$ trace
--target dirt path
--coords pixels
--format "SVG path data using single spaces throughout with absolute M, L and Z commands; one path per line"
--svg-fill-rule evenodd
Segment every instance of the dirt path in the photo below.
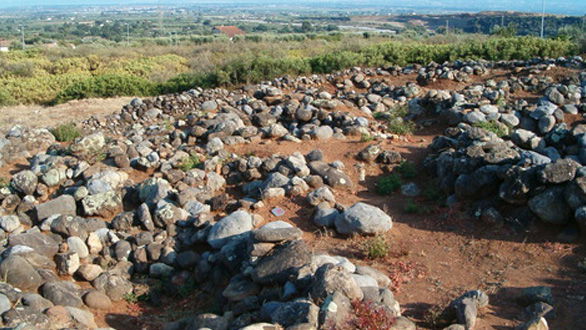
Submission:
M 78 121 L 81 119 L 85 119 L 93 115 L 105 115 L 119 111 L 123 105 L 128 104 L 133 97 L 102 98 L 95 98 L 71 101 L 63 104 L 49 107 L 38 105 L 23 105 L 4 107 L 0 107 L 0 131 L 5 130 L 15 125 L 25 125 L 31 127 L 48 127 L 72 121 Z

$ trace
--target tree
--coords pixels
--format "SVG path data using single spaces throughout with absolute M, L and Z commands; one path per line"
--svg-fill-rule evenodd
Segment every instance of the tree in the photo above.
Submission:
M 312 24 L 308 21 L 303 21 L 302 24 L 301 28 L 302 32 L 307 33 L 307 32 L 311 32 L 313 29 L 313 28 Z
M 517 25 L 512 23 L 510 23 L 506 26 L 501 26 L 497 25 L 492 28 L 491 34 L 494 35 L 502 37 L 512 37 L 517 35 Z

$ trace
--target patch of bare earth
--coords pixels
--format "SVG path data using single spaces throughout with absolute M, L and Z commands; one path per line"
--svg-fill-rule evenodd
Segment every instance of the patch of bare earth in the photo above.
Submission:
M 122 106 L 130 102 L 133 97 L 117 97 L 115 98 L 95 98 L 70 101 L 66 103 L 53 106 L 29 105 L 23 105 L 3 107 L 0 108 L 0 130 L 5 130 L 15 125 L 25 125 L 29 127 L 50 127 L 69 122 L 84 119 L 94 115 L 100 116 L 118 112 Z

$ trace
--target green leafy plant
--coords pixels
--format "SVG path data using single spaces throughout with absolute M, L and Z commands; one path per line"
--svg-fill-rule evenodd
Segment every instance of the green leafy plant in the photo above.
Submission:
M 81 136 L 81 133 L 77 127 L 72 123 L 63 124 L 51 129 L 51 133 L 55 136 L 56 140 L 60 142 L 70 142 L 77 138 Z
M 494 133 L 499 137 L 503 137 L 508 135 L 509 134 L 509 130 L 507 126 L 501 123 L 494 121 L 486 121 L 484 122 L 479 122 L 474 124 L 473 126 L 476 127 L 481 128 Z
M 179 166 L 180 169 L 184 171 L 188 171 L 201 165 L 201 160 L 199 156 L 197 155 L 192 155 L 187 158 L 183 160 L 181 164 Z
M 395 169 L 403 178 L 408 179 L 412 179 L 416 177 L 418 173 L 415 165 L 411 162 L 407 161 L 403 161 Z
M 401 187 L 402 183 L 401 179 L 399 175 L 393 173 L 393 174 L 380 178 L 376 184 L 376 193 L 383 195 L 388 195 L 397 190 Z
M 131 304 L 135 304 L 139 301 L 139 297 L 133 292 L 130 292 L 123 295 L 123 299 L 127 302 Z
M 373 237 L 369 238 L 363 242 L 362 241 L 361 249 L 364 254 L 367 258 L 372 259 L 376 259 L 383 258 L 387 256 L 390 250 L 390 245 L 387 239 L 382 235 L 378 235 Z
M 374 140 L 374 136 L 373 138 L 370 134 L 362 134 L 361 137 L 360 142 L 370 142 Z

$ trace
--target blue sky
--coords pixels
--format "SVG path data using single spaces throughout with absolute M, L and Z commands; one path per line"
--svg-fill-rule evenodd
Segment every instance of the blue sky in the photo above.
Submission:
M 482 1 L 460 0 L 412 0 L 408 1 L 400 0 L 303 0 L 298 0 L 293 3 L 300 3 L 306 5 L 313 3 L 335 5 L 336 3 L 375 6 L 380 3 L 389 6 L 404 7 L 408 6 L 417 7 L 424 7 L 442 8 L 452 10 L 472 11 L 489 10 L 508 10 L 537 12 L 541 11 L 541 0 L 486 0 Z M 282 4 L 283 0 L 204 0 L 202 1 L 192 0 L 80 0 L 0 0 L 0 7 L 30 6 L 49 5 L 93 5 L 97 4 L 108 5 L 123 5 L 145 3 L 153 4 L 158 2 L 162 4 L 185 4 L 183 5 L 202 3 L 228 3 L 232 4 L 239 3 L 256 2 Z M 546 12 L 560 14 L 582 15 L 586 14 L 586 0 L 546 0 Z

